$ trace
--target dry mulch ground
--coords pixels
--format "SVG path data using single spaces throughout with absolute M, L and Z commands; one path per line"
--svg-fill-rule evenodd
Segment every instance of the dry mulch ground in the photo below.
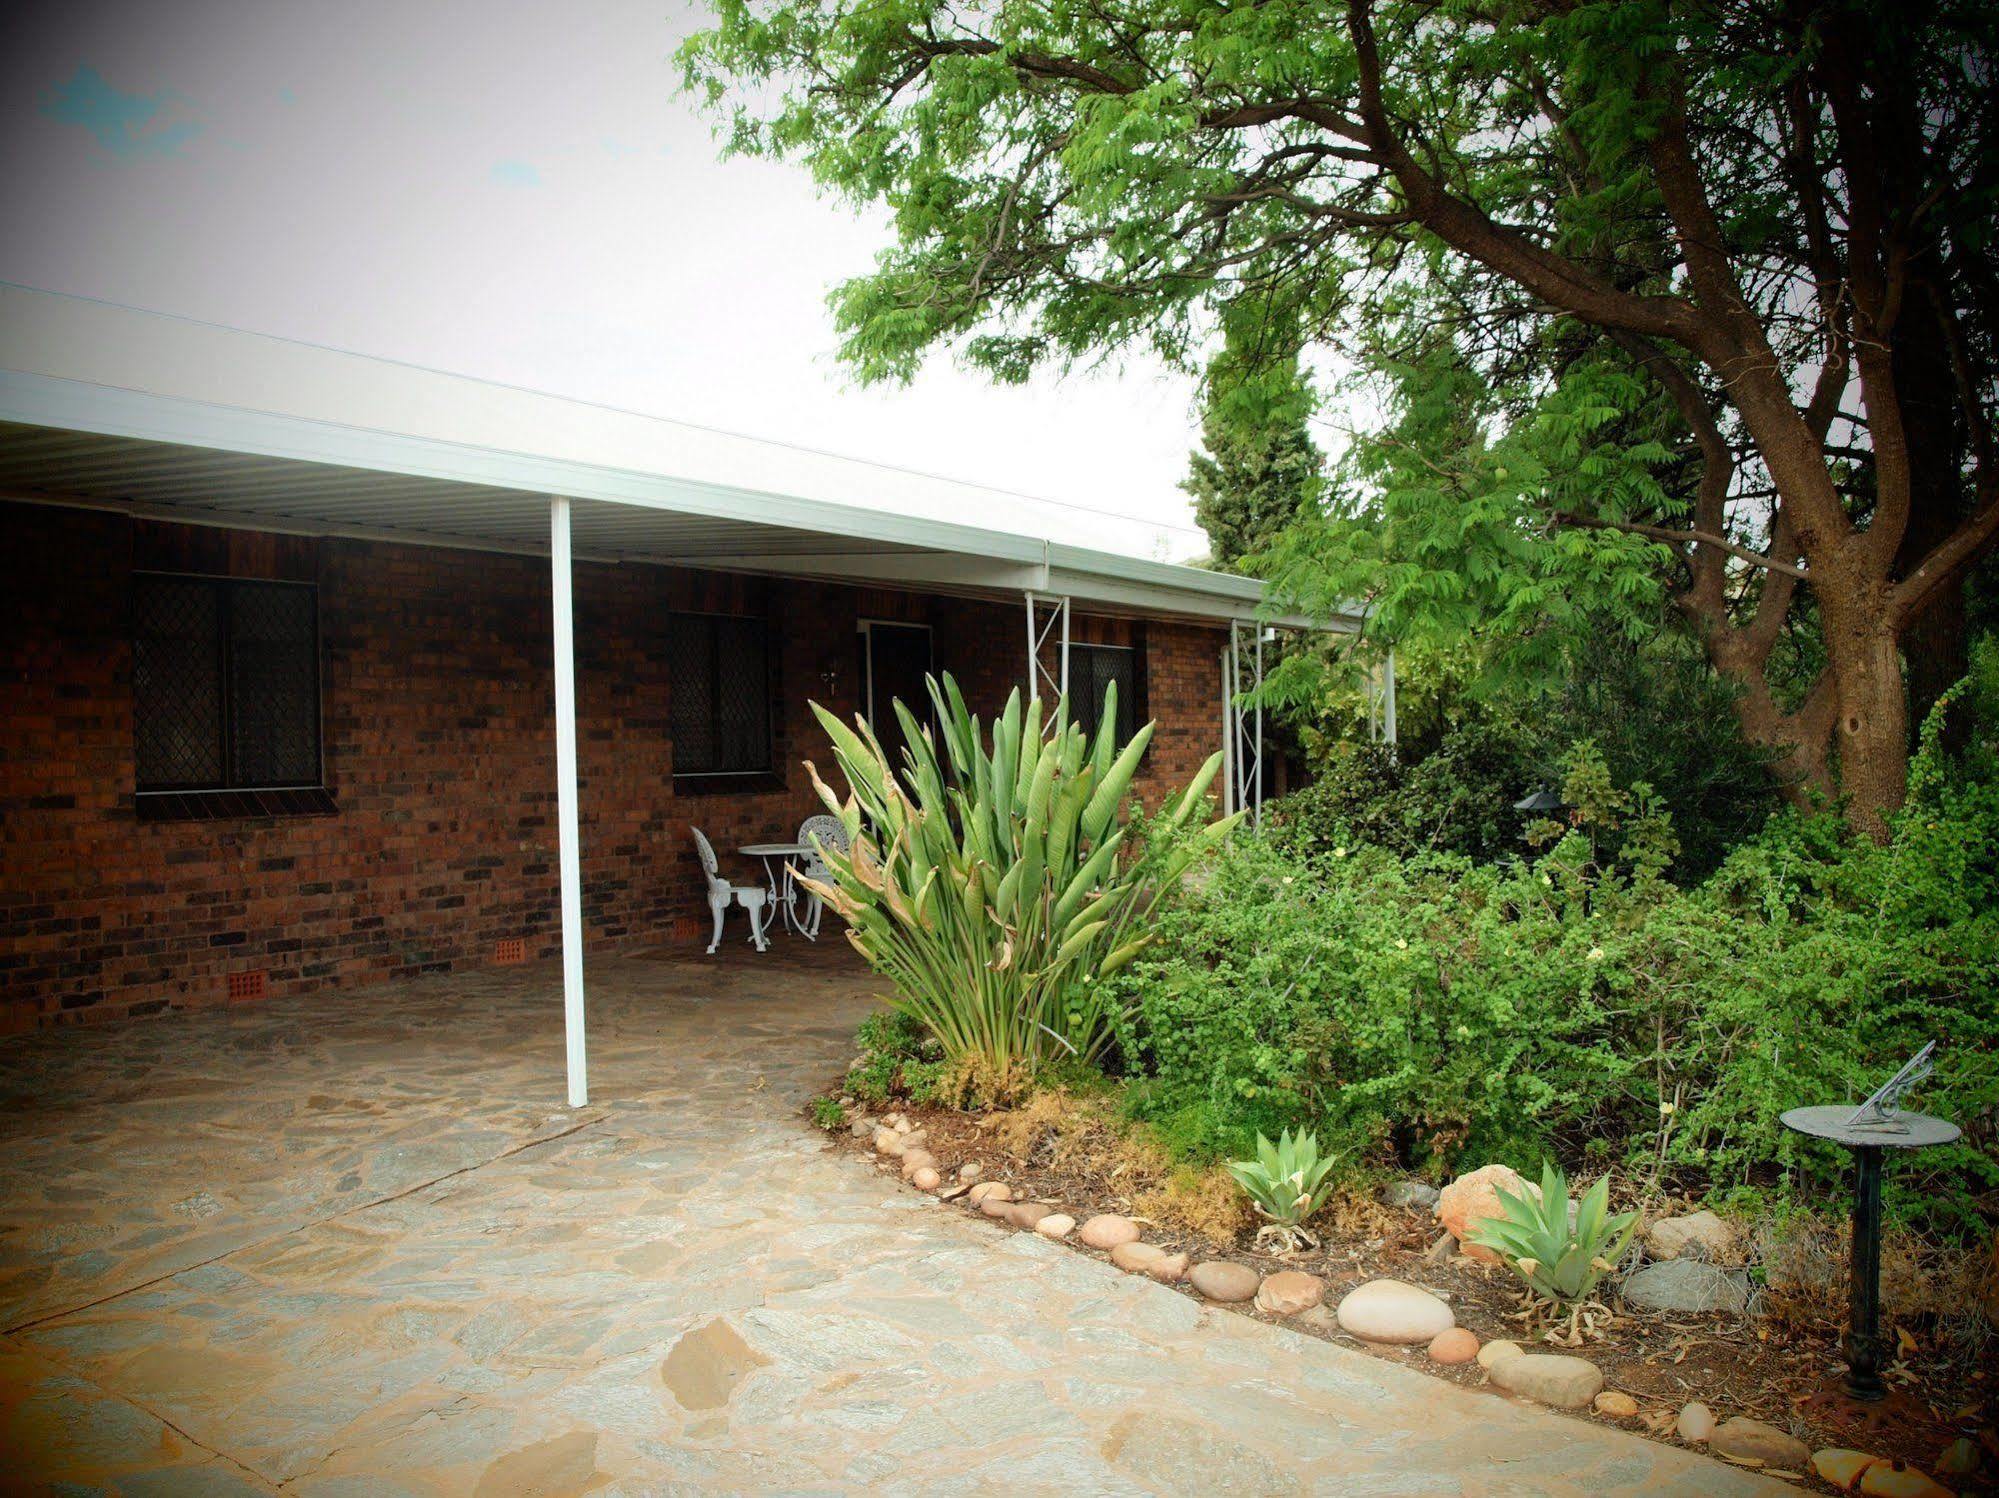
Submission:
M 1838 1325 L 1825 1316 L 1675 1316 L 1618 1309 L 1581 1347 L 1546 1347 L 1586 1357 L 1603 1369 L 1607 1387 L 1629 1393 L 1641 1407 L 1635 1419 L 1613 1420 L 1591 1412 L 1578 1416 L 1671 1441 L 1674 1416 L 1686 1401 L 1701 1399 L 1721 1421 L 1742 1413 L 1801 1435 L 1812 1449 L 1845 1445 L 1934 1472 L 1940 1451 L 1963 1434 L 1981 1442 L 1983 1458 L 1978 1479 L 1939 1478 L 1960 1493 L 1999 1491 L 1999 1370 L 1964 1366 L 1962 1357 L 1925 1356 L 1925 1327 L 1904 1320 L 1915 1350 L 1901 1343 L 1895 1395 L 1863 1421 L 1844 1403 L 1823 1397 L 1843 1367 Z M 1303 1269 L 1326 1280 L 1325 1310 L 1282 1320 L 1295 1329 L 1471 1387 L 1486 1383 L 1477 1363 L 1448 1367 L 1431 1363 L 1422 1351 L 1362 1344 L 1339 1330 L 1329 1311 L 1348 1289 L 1373 1278 L 1403 1279 L 1442 1296 L 1482 1342 L 1504 1337 L 1532 1347 L 1521 1317 L 1523 1302 L 1511 1273 L 1456 1256 L 1440 1261 L 1432 1251 L 1442 1231 L 1428 1211 L 1392 1209 L 1361 1198 L 1334 1205 L 1315 1225 L 1322 1246 L 1286 1260 L 1252 1250 L 1249 1232 L 1232 1236 L 1146 1216 L 1141 1208 L 1151 1182 L 1103 1152 L 1063 1148 L 1061 1142 L 1006 1124 L 1006 1116 L 904 1107 L 903 1114 L 922 1130 L 949 1187 L 960 1164 L 979 1162 L 985 1179 L 1007 1182 L 1017 1200 L 1051 1202 L 1080 1222 L 1100 1212 L 1133 1216 L 1145 1224 L 1145 1241 L 1200 1260 L 1226 1258 L 1258 1270 Z M 875 1154 L 870 1141 L 839 1130 L 837 1146 L 893 1172 L 900 1161 Z M 1226 1308 L 1267 1321 L 1277 1320 L 1246 1305 Z M 1801 1485 L 1833 1492 L 1808 1474 Z M 952 1205 L 977 1214 L 962 1195 Z M 1883 1319 L 1892 1343 L 1898 1323 Z M 1171 1214 L 1199 1222 L 1199 1212 Z

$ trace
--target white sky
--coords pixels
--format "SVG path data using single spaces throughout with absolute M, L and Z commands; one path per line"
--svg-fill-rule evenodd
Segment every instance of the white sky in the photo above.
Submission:
M 887 231 L 818 196 L 801 170 L 739 160 L 719 164 L 707 122 L 676 94 L 671 51 L 702 15 L 694 5 L 613 0 L 317 0 L 14 0 L 0 29 L 0 278 L 330 345 L 984 483 L 1063 503 L 967 519 L 1177 561 L 1205 551 L 1179 483 L 1198 428 L 1190 383 L 1149 365 L 1006 390 L 939 360 L 910 388 L 858 389 L 836 363 L 827 290 L 868 266 Z

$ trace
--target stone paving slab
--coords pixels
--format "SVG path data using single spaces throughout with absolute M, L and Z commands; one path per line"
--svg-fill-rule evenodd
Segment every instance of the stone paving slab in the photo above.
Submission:
M 593 1103 L 563 1107 L 559 977 L 550 967 L 504 970 L 0 1043 L 0 1491 L 139 1494 L 475 1495 L 759 1492 L 1293 1494 L 1752 1494 L 1780 1485 L 1689 1453 L 1501 1399 L 1199 1303 L 1057 1245 L 947 1208 L 826 1149 L 796 1110 L 838 1065 L 870 992 L 866 977 L 822 948 L 785 962 L 600 960 L 590 966 Z

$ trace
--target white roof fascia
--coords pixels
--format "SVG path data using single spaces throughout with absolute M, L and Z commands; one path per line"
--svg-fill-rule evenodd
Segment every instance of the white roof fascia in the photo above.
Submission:
M 378 359 L 112 304 L 0 283 L 0 421 L 618 504 L 883 544 L 873 560 L 825 557 L 826 567 L 879 566 L 914 584 L 954 571 L 967 586 L 1027 588 L 1099 602 L 1221 619 L 1255 617 L 1263 588 L 1253 580 L 965 524 L 948 517 L 1032 504 L 1002 491 Z M 888 557 L 896 550 L 950 554 L 959 561 L 931 572 Z M 435 508 L 412 523 L 441 539 L 455 534 Z M 792 568 L 791 559 L 772 553 L 767 570 Z

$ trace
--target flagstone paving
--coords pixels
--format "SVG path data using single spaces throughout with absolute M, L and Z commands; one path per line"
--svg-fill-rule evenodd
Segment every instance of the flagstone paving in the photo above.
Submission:
M 700 1492 L 1406 1494 L 1750 1494 L 1778 1485 L 1680 1450 L 1450 1385 L 1350 1350 L 1224 1312 L 1030 1234 L 1008 1234 L 826 1150 L 797 1109 L 840 1065 L 870 986 L 825 944 L 775 961 L 610 958 L 591 963 L 591 1106 L 564 1107 L 559 975 L 547 966 L 432 979 L 0 1043 L 0 1490 L 130 1494 L 479 1495 Z

